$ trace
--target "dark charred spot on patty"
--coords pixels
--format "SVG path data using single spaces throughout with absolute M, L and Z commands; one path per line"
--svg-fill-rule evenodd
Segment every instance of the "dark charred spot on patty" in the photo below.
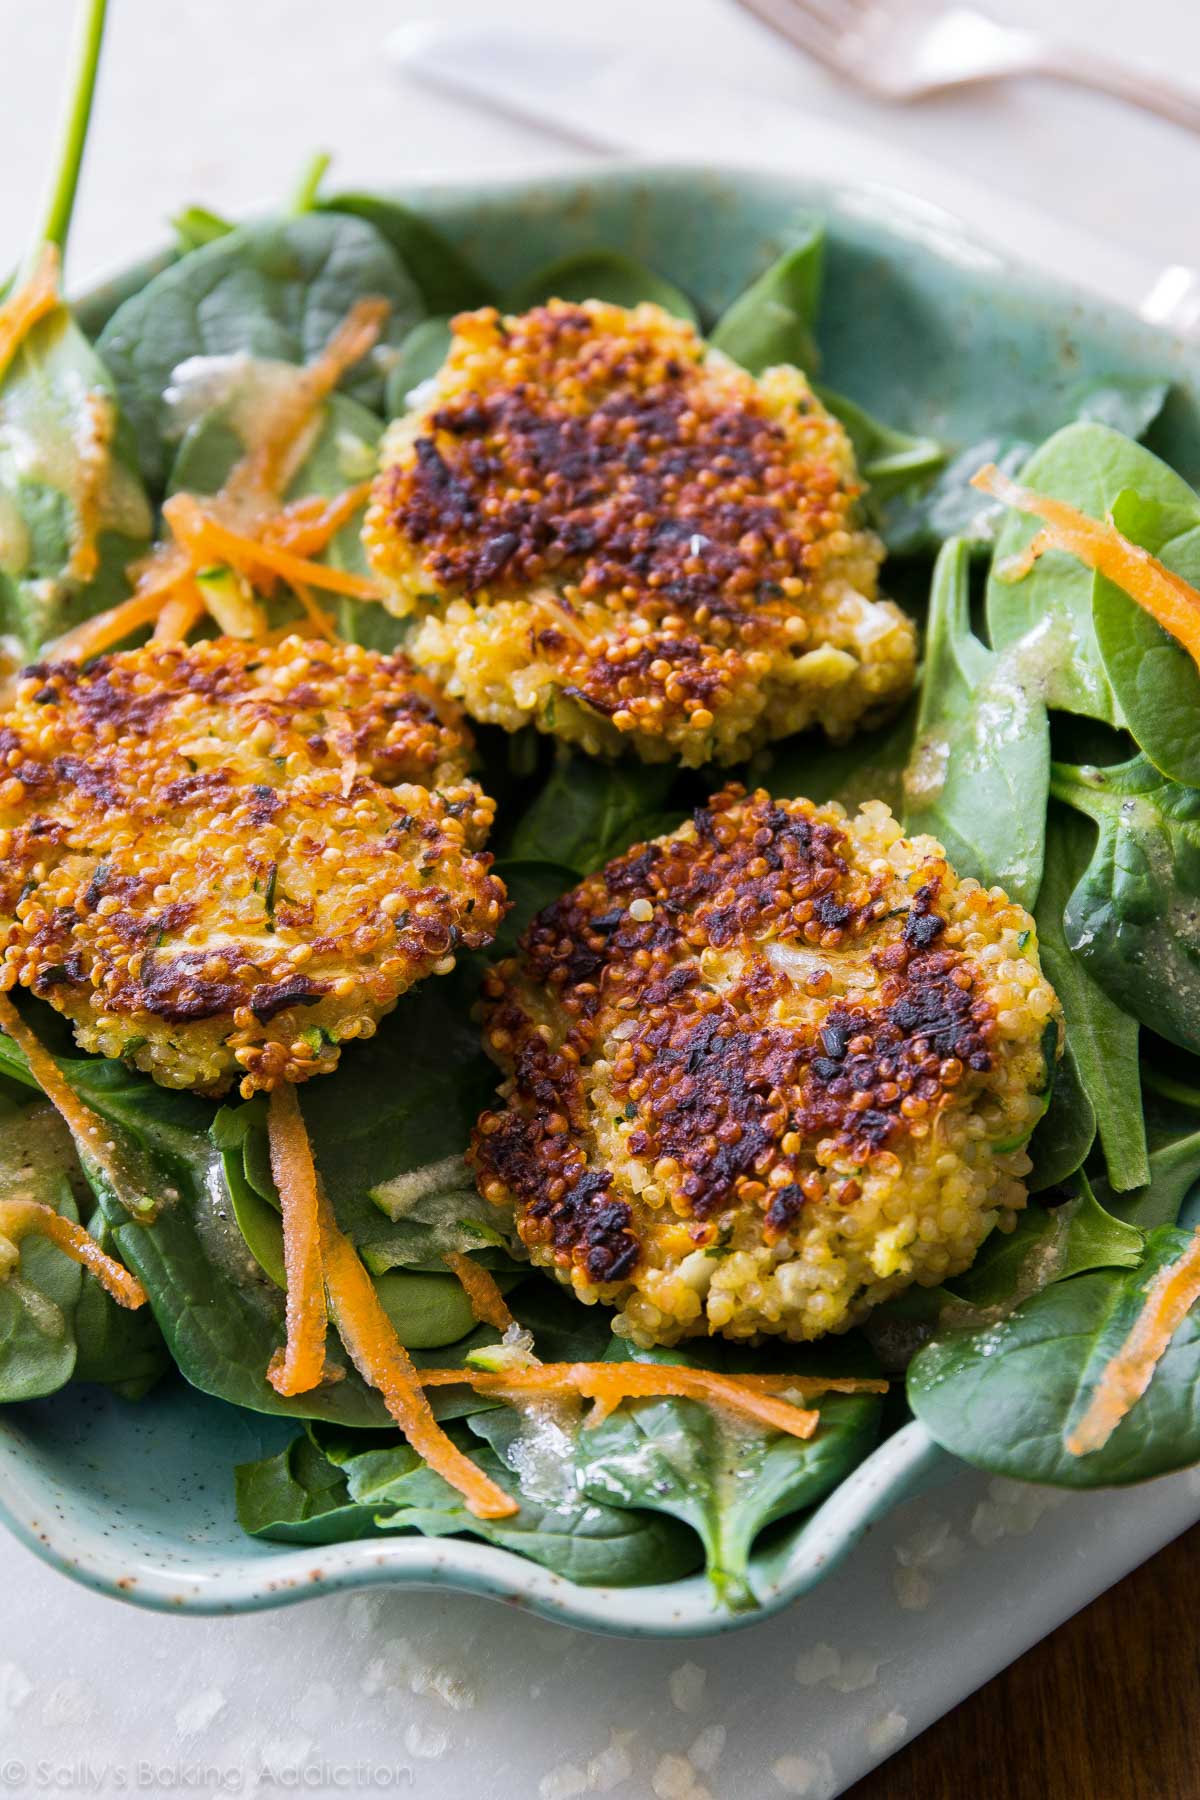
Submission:
M 553 302 L 506 323 L 506 354 L 523 373 L 492 392 L 466 391 L 444 401 L 428 419 L 409 466 L 388 470 L 379 489 L 392 529 L 420 547 L 435 579 L 469 596 L 495 585 L 526 586 L 552 577 L 591 597 L 631 588 L 657 596 L 683 615 L 752 620 L 760 591 L 800 571 L 838 488 L 836 472 L 822 465 L 799 466 L 793 443 L 750 393 L 733 400 L 706 375 L 701 340 L 688 337 L 684 354 L 665 357 L 653 336 L 604 329 L 589 310 Z M 484 312 L 478 319 L 498 331 L 499 316 Z
M 267 1023 L 279 1013 L 292 1006 L 316 1004 L 329 990 L 330 983 L 297 976 L 289 979 L 257 987 L 252 990 L 249 999 L 250 1009 L 261 1023 Z

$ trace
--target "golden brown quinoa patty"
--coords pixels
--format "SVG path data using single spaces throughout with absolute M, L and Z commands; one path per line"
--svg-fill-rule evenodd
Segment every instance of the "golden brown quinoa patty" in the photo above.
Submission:
M 465 774 L 471 741 L 452 705 L 404 657 L 292 638 L 269 648 L 222 638 L 188 647 L 149 645 L 92 662 L 34 666 L 20 676 L 14 703 L 0 721 L 0 919 L 4 988 L 20 981 L 69 1017 L 86 1050 L 129 1058 L 165 1085 L 221 1091 L 237 1076 L 245 1093 L 332 1070 L 345 1040 L 366 1035 L 414 981 L 450 966 L 456 946 L 486 944 L 504 913 L 504 892 L 481 851 L 494 805 Z
M 530 722 L 599 754 L 631 744 L 648 760 L 734 761 L 762 742 L 816 724 L 838 739 L 903 699 L 913 680 L 916 641 L 910 620 L 876 593 L 881 546 L 856 518 L 859 485 L 849 438 L 793 367 L 774 368 L 755 380 L 661 308 L 553 301 L 515 318 L 487 309 L 457 317 L 449 357 L 410 415 L 392 426 L 363 538 L 395 612 L 422 618 L 411 652 L 477 718 L 513 730 Z
M 842 809 L 728 787 L 674 834 L 631 850 L 540 914 L 486 984 L 485 1044 L 507 1075 L 503 1107 L 480 1119 L 471 1151 L 482 1193 L 512 1209 L 530 1252 L 587 1300 L 619 1305 L 615 1329 L 645 1345 L 708 1332 L 809 1338 L 856 1323 L 872 1305 L 914 1280 L 931 1286 L 964 1269 L 993 1225 L 1009 1228 L 1026 1199 L 1024 1143 L 1041 1112 L 1058 1035 L 1058 1001 L 1039 969 L 1033 920 L 1000 892 L 957 877 L 932 837 L 905 840 L 885 804 L 869 801 L 852 821 Z

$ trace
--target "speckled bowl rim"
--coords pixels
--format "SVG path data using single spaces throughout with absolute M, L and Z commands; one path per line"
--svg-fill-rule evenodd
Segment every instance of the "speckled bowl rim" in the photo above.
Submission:
M 312 1597 L 379 1585 L 463 1591 L 520 1606 L 542 1617 L 602 1634 L 680 1639 L 743 1629 L 781 1611 L 816 1585 L 838 1565 L 875 1521 L 960 1467 L 915 1420 L 891 1435 L 845 1479 L 786 1541 L 752 1558 L 752 1582 L 759 1606 L 737 1613 L 718 1607 L 703 1575 L 647 1588 L 582 1587 L 513 1553 L 464 1539 L 378 1538 L 320 1547 L 272 1547 L 261 1558 L 237 1559 L 187 1543 L 187 1575 L 164 1556 L 160 1562 L 121 1548 L 120 1537 L 73 1521 L 21 1451 L 19 1434 L 0 1430 L 0 1521 L 43 1560 L 93 1590 L 147 1608 L 179 1613 L 222 1614 L 276 1608 Z M 1066 307 L 1084 300 L 1095 316 L 1124 316 L 1123 309 L 1071 287 L 994 248 L 949 213 L 881 183 L 844 184 L 795 178 L 796 203 L 833 211 L 862 209 L 915 247 L 977 269 L 985 268 L 1040 300 Z M 784 185 L 779 171 L 746 166 L 659 162 L 602 162 L 558 175 L 537 172 L 407 183 L 404 195 L 419 204 L 483 190 L 496 204 L 615 185 L 687 180 Z M 144 279 L 166 260 L 162 250 L 95 283 L 81 301 L 103 302 L 134 273 Z M 1174 340 L 1128 314 L 1144 335 Z

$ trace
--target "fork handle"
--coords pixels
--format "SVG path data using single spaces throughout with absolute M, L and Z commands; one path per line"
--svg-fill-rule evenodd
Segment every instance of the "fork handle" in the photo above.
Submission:
M 1031 72 L 1041 73 L 1123 100 L 1200 134 L 1200 90 L 1193 90 L 1142 68 L 1124 65 L 1113 59 L 1076 46 L 1046 44 L 1039 47 Z

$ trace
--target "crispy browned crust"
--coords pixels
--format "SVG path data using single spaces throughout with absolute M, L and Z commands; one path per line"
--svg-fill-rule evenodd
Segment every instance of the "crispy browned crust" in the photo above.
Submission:
M 23 983 L 72 1018 L 87 1047 L 132 1055 L 162 1081 L 218 1089 L 240 1073 L 244 1093 L 333 1068 L 343 1039 L 365 1034 L 406 988 L 463 946 L 488 943 L 503 913 L 504 893 L 481 849 L 494 807 L 465 773 L 471 740 L 453 708 L 404 658 L 293 638 L 270 648 L 221 639 L 186 647 L 153 645 L 79 664 L 41 665 L 25 671 L 0 730 L 0 901 L 4 986 Z
M 703 732 L 771 670 L 787 698 L 795 659 L 826 641 L 830 581 L 862 582 L 872 598 L 880 547 L 856 522 L 859 485 L 846 435 L 795 370 L 778 370 L 772 388 L 712 354 L 691 327 L 649 305 L 635 309 L 554 301 L 512 318 L 488 308 L 456 318 L 454 345 L 434 399 L 389 442 L 389 461 L 377 481 L 363 539 L 375 566 L 397 589 L 403 609 L 434 613 L 456 598 L 484 608 L 519 601 L 527 614 L 526 662 L 544 670 L 557 693 L 616 731 L 672 740 L 687 731 Z M 906 639 L 893 678 L 855 700 L 858 713 L 898 699 L 911 679 L 911 643 Z
M 655 1171 L 696 1248 L 719 1242 L 722 1214 L 756 1208 L 768 1244 L 787 1233 L 810 1198 L 852 1206 L 858 1191 L 852 1171 L 911 1135 L 925 1138 L 944 1104 L 967 1104 L 993 1066 L 996 1020 L 964 952 L 943 946 L 939 865 L 898 907 L 895 875 L 885 862 L 867 872 L 846 860 L 848 823 L 804 800 L 776 801 L 732 784 L 696 814 L 691 829 L 630 851 L 540 914 L 522 937 L 519 953 L 487 977 L 485 1044 L 511 1078 L 505 1107 L 480 1119 L 471 1152 L 484 1195 L 515 1207 L 522 1238 L 598 1285 L 620 1282 L 636 1268 L 641 1250 L 636 1219 L 612 1172 L 596 1163 L 585 1078 L 602 1057 L 608 1065 L 604 1086 L 623 1122 L 624 1152 Z M 764 954 L 767 944 L 813 949 L 832 967 L 841 955 L 868 963 L 876 978 L 871 1005 L 819 1001 L 834 985 L 814 960 L 809 1023 L 787 1017 L 795 982 Z M 841 1173 L 831 1178 L 830 1145 Z

